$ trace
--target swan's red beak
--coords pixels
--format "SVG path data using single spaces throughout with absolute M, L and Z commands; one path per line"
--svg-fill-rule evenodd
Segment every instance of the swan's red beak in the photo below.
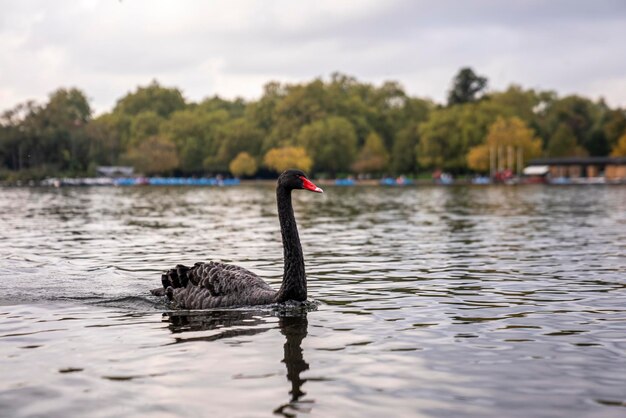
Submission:
M 318 187 L 306 178 L 302 176 L 300 176 L 301 179 L 303 183 L 303 188 L 312 191 L 312 192 L 323 193 L 322 189 Z

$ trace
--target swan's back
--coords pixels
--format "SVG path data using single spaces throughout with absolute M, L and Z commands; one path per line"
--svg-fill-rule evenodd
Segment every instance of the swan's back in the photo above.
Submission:
M 255 274 L 239 266 L 215 262 L 197 263 L 192 267 L 179 265 L 162 275 L 163 289 L 154 290 L 153 294 L 166 294 L 170 300 L 176 304 L 178 308 L 189 309 L 204 309 L 218 307 L 226 307 L 269 304 L 275 302 L 276 292 L 271 287 Z

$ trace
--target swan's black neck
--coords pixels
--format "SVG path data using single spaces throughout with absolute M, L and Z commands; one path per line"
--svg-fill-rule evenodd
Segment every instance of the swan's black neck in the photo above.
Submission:
M 282 285 L 277 295 L 277 302 L 283 302 L 289 300 L 305 301 L 307 297 L 307 290 L 304 260 L 291 200 L 291 190 L 279 184 L 277 188 L 277 196 L 278 214 L 280 223 L 284 254 L 284 272 Z

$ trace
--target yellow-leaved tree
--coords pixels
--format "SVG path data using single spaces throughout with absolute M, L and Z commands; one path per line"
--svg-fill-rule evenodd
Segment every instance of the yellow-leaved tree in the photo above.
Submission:
M 496 121 L 490 126 L 485 143 L 471 148 L 467 156 L 467 160 L 469 168 L 476 171 L 484 172 L 489 170 L 490 158 L 490 148 L 494 153 L 499 149 L 508 150 L 509 147 L 522 150 L 523 162 L 541 156 L 541 140 L 535 136 L 534 131 L 528 127 L 524 121 L 519 118 L 515 117 L 508 118 L 498 117 Z
M 288 147 L 276 148 L 272 148 L 265 154 L 264 161 L 265 166 L 279 173 L 291 168 L 295 168 L 307 172 L 311 169 L 313 161 L 307 154 L 305 149 L 302 147 Z
M 245 152 L 241 152 L 229 163 L 229 169 L 232 174 L 237 177 L 244 176 L 250 176 L 254 175 L 257 171 L 258 167 L 255 159 L 249 153 Z
M 618 140 L 616 144 L 612 150 L 611 155 L 613 157 L 626 157 L 626 133 L 624 133 Z

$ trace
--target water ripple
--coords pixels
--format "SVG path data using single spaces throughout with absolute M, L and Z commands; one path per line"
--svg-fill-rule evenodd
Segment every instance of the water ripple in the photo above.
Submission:
M 316 415 L 327 416 L 431 416 L 623 416 L 626 384 L 626 187 L 511 187 L 329 188 L 323 196 L 295 192 L 294 202 L 306 259 L 311 303 L 308 307 L 166 313 L 168 305 L 147 293 L 159 284 L 160 271 L 176 264 L 210 259 L 236 263 L 254 271 L 278 288 L 282 271 L 282 253 L 272 187 L 218 188 L 0 189 L 0 276 L 3 286 L 0 296 L 0 409 L 14 416 L 203 416 Z

